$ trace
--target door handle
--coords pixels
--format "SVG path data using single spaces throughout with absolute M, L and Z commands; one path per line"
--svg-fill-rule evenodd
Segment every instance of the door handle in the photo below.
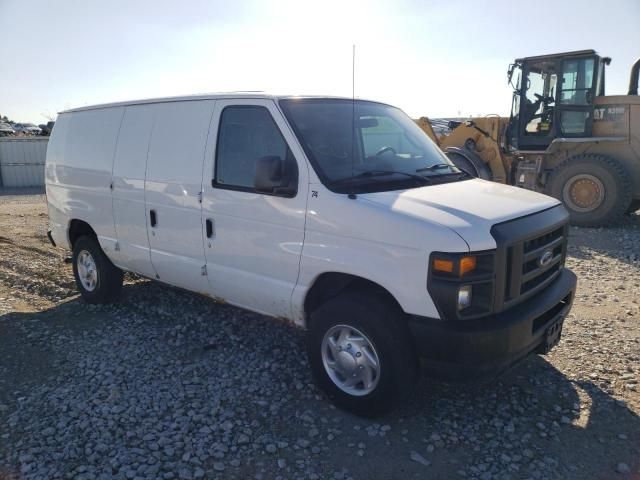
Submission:
M 156 227 L 157 223 L 157 215 L 155 210 L 153 209 L 151 209 L 149 213 L 150 213 L 150 221 L 151 227 Z
M 207 238 L 212 238 L 214 233 L 213 224 L 213 220 L 208 218 L 206 220 L 206 232 Z

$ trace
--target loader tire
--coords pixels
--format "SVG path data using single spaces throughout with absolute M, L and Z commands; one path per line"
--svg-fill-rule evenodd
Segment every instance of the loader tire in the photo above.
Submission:
M 640 199 L 633 199 L 628 207 L 626 213 L 630 215 L 635 213 L 636 211 L 640 210 Z
M 572 225 L 594 227 L 617 223 L 630 206 L 632 198 L 632 185 L 629 179 L 629 175 L 618 161 L 604 155 L 594 154 L 583 154 L 568 158 L 552 170 L 546 182 L 546 193 L 562 201 L 570 214 L 570 221 Z
M 486 180 L 492 180 L 492 175 L 491 171 L 485 163 L 474 153 L 468 150 L 459 148 L 451 148 L 446 150 L 446 155 L 456 167 L 474 177 Z

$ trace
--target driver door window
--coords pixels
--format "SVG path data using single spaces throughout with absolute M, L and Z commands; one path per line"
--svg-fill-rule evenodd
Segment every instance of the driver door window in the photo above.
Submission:
M 267 156 L 277 156 L 285 161 L 286 175 L 290 180 L 292 187 L 297 187 L 298 170 L 296 161 L 281 133 L 267 109 L 261 106 L 229 106 L 223 110 L 220 121 L 215 169 L 214 185 L 218 188 L 246 191 L 254 191 L 254 181 L 256 169 L 256 163 L 259 158 Z

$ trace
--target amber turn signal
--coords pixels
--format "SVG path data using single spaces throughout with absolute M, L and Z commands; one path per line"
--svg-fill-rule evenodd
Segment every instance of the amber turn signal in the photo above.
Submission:
M 434 259 L 433 262 L 433 269 L 437 271 L 449 273 L 453 273 L 454 266 L 453 261 L 447 260 L 438 259 Z
M 465 274 L 475 270 L 476 266 L 476 261 L 477 263 L 476 257 L 472 256 L 467 256 L 460 259 L 460 266 L 459 273 L 460 271 L 460 276 L 464 276 Z
M 455 273 L 460 276 L 463 276 L 471 271 L 475 270 L 477 262 L 476 257 L 472 256 L 466 256 L 456 260 L 433 259 L 433 270 L 446 273 Z

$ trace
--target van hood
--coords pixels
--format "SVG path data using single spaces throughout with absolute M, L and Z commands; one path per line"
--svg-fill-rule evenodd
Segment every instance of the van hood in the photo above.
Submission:
M 471 250 L 482 250 L 495 248 L 495 241 L 490 233 L 491 227 L 496 224 L 544 210 L 560 204 L 555 198 L 524 189 L 478 179 L 464 181 L 428 186 L 407 190 L 393 191 L 359 194 L 359 198 L 398 213 L 445 226 L 453 230 L 465 240 Z

